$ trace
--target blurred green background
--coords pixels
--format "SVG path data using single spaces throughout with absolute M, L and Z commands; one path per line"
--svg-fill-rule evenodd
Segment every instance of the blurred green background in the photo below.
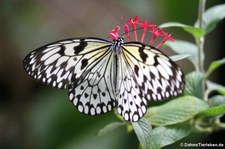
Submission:
M 133 132 L 127 134 L 125 126 L 105 136 L 99 137 L 95 137 L 99 129 L 112 122 L 119 121 L 116 117 L 113 112 L 104 115 L 96 116 L 88 116 L 79 113 L 68 99 L 67 91 L 59 90 L 51 88 L 33 80 L 25 72 L 22 65 L 23 58 L 31 51 L 45 44 L 61 39 L 75 37 L 92 36 L 102 38 L 107 38 L 109 30 L 117 25 L 121 25 L 126 19 L 131 18 L 137 15 L 143 20 L 148 19 L 151 23 L 159 25 L 166 22 L 174 21 L 192 25 L 197 18 L 198 1 L 196 0 L 139 0 L 115 0 L 111 1 L 97 0 L 29 0 L 1 0 L 0 3 L 0 103 L 0 149 L 18 149 L 22 148 L 37 149 L 86 149 L 90 148 L 95 149 L 116 149 L 121 148 L 138 149 L 138 140 Z M 225 23 L 224 21 L 219 24 L 218 28 L 208 35 L 207 34 L 205 47 L 206 53 L 206 67 L 210 61 L 224 57 L 225 46 L 224 43 Z M 221 131 L 210 134 L 194 134 L 190 137 L 186 138 L 186 142 L 193 142 L 193 140 L 199 142 L 212 142 L 215 137 L 219 143 L 220 139 L 225 133 Z M 194 42 L 191 36 L 180 29 L 165 29 L 169 32 L 173 32 L 173 37 L 176 39 L 188 40 Z M 225 84 L 223 66 L 212 76 L 212 80 Z M 181 66 L 185 72 L 190 72 L 194 68 L 189 62 L 185 61 L 186 65 Z M 217 4 L 223 3 L 223 0 L 209 0 L 207 3 L 207 8 Z M 180 147 L 176 145 L 165 147 L 167 148 Z

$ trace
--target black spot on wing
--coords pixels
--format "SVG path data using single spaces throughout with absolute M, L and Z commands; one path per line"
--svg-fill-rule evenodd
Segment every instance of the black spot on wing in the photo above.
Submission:
M 144 54 L 144 50 L 145 46 L 144 45 L 141 47 L 139 47 L 138 52 L 140 53 L 140 57 L 141 57 L 144 63 L 145 63 L 148 56 L 145 52 Z
M 84 49 L 87 45 L 87 42 L 84 41 L 84 39 L 80 39 L 80 44 L 79 45 L 74 47 L 74 52 L 75 54 L 79 54 L 80 52 L 84 50 Z
M 65 51 L 66 49 L 64 45 L 60 45 L 60 49 L 61 49 L 58 53 L 61 55 L 65 55 Z
M 84 95 L 86 99 L 89 95 L 87 93 L 84 94 Z
M 81 70 L 85 67 L 86 67 L 88 63 L 88 59 L 83 59 L 81 62 Z
M 139 76 L 138 71 L 139 73 L 139 68 L 136 64 L 134 67 L 134 71 L 137 76 Z
M 96 99 L 97 99 L 98 95 L 97 97 L 97 94 L 93 94 L 93 98 Z

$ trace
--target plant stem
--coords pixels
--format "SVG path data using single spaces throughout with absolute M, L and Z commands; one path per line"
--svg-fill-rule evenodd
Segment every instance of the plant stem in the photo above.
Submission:
M 203 73 L 204 73 L 204 53 L 203 49 L 204 45 L 204 36 L 202 36 L 197 38 L 196 37 L 196 41 L 198 49 L 198 70 Z M 205 6 L 206 0 L 199 0 L 198 16 L 198 18 L 199 26 L 197 26 L 201 29 L 203 29 L 203 14 L 205 10 Z
M 203 75 L 205 71 L 204 68 L 204 39 L 205 41 L 204 34 L 203 36 L 197 37 L 195 38 L 198 50 L 198 63 L 197 70 L 201 72 Z M 205 9 L 206 0 L 199 0 L 198 17 L 198 24 L 199 22 L 198 26 L 201 29 L 203 29 L 203 16 Z M 202 92 L 205 93 L 205 80 L 203 77 L 202 86 L 202 90 L 203 88 Z M 206 102 L 207 98 L 206 95 L 205 97 L 204 95 L 203 100 L 205 100 Z

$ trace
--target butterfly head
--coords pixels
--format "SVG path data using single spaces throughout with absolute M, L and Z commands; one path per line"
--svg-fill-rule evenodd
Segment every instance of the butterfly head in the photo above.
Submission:
M 115 40 L 113 40 L 112 49 L 115 55 L 119 55 L 121 52 L 121 47 L 124 42 L 124 38 L 123 37 L 119 37 Z

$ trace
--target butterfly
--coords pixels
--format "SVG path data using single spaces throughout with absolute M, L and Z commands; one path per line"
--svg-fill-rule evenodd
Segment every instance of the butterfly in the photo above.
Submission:
M 103 39 L 92 37 L 86 38 L 76 38 L 66 39 L 51 43 L 41 47 L 33 51 L 26 56 L 23 62 L 25 70 L 31 77 L 53 87 L 63 89 L 68 89 L 70 100 L 78 110 L 79 112 L 90 115 L 96 115 L 106 113 L 110 111 L 117 106 L 117 113 L 122 116 L 124 120 L 134 122 L 143 117 L 147 110 L 147 101 L 152 100 L 160 100 L 177 96 L 183 93 L 185 83 L 184 79 L 184 75 L 181 69 L 167 56 L 162 52 L 152 46 L 144 44 L 140 42 L 124 42 L 122 37 L 112 41 L 108 41 Z

